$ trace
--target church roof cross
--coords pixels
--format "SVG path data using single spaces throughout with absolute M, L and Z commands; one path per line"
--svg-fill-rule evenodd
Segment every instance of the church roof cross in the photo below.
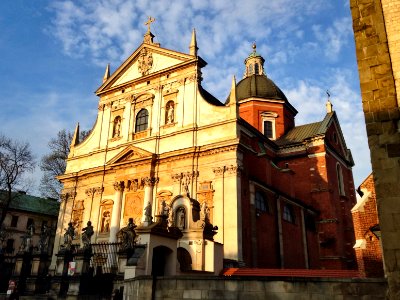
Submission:
M 150 16 L 148 16 L 148 19 L 144 24 L 148 26 L 148 31 L 147 29 L 148 34 L 150 31 L 151 22 L 152 24 L 155 20 L 155 18 L 153 18 Z

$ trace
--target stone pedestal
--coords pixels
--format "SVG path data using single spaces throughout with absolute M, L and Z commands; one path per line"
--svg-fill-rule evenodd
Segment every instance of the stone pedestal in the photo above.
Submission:
M 36 289 L 36 285 L 37 279 L 35 275 L 34 277 L 30 277 L 26 279 L 25 288 L 24 294 L 31 295 L 35 294 Z
M 75 255 L 74 260 L 76 263 L 76 268 L 75 273 L 76 275 L 80 275 L 88 272 L 90 265 L 90 260 L 92 255 L 90 251 L 84 251 L 86 252 L 82 252 Z
M 39 256 L 34 256 L 32 259 L 32 263 L 31 276 L 37 276 L 39 272 L 39 268 L 41 260 Z
M 125 252 L 121 252 L 121 250 L 118 254 L 118 272 L 119 274 L 123 274 L 125 270 L 127 263 L 127 253 Z
M 129 279 L 134 278 L 141 275 L 145 275 L 145 271 L 144 269 L 137 266 L 126 266 L 124 272 L 124 280 L 125 280 Z
M 60 251 L 60 252 L 56 254 L 57 259 L 56 260 L 56 265 L 55 274 L 53 274 L 57 276 L 61 276 L 68 271 L 66 269 L 68 262 L 73 260 L 73 256 L 72 252 L 68 251 Z
M 19 276 L 21 273 L 23 262 L 23 257 L 21 256 L 17 255 L 15 267 L 13 276 L 14 275 L 15 276 Z

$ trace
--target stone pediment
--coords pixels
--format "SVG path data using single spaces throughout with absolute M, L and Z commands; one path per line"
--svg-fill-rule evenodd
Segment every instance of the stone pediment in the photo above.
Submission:
M 113 158 L 107 162 L 107 165 L 112 165 L 116 164 L 133 162 L 142 160 L 146 159 L 150 159 L 154 156 L 153 155 L 152 153 L 142 149 L 133 146 L 129 146 L 122 151 Z
M 198 59 L 197 57 L 187 54 L 162 48 L 155 44 L 149 44 L 143 43 L 103 84 L 96 92 L 98 95 L 107 90 L 135 80 L 181 64 L 187 62 Z

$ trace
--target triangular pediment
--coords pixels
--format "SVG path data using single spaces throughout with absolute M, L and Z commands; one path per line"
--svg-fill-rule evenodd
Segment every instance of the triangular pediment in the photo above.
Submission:
M 183 53 L 159 47 L 157 44 L 151 44 L 143 43 L 138 49 L 134 51 L 130 57 L 110 76 L 96 92 L 98 94 L 102 93 L 102 92 L 130 82 L 148 77 L 163 70 L 166 70 L 198 59 L 198 57 Z
M 153 155 L 152 153 L 134 146 L 129 146 L 123 150 L 110 160 L 107 163 L 107 165 L 119 164 L 122 163 L 133 162 L 145 159 L 151 159 Z
M 328 140 L 331 147 L 335 149 L 337 153 L 338 153 L 348 161 L 352 164 L 354 164 L 352 157 L 351 152 L 347 147 L 343 134 L 339 121 L 335 112 L 334 111 L 329 119 L 329 122 L 326 123 L 326 129 L 325 138 Z

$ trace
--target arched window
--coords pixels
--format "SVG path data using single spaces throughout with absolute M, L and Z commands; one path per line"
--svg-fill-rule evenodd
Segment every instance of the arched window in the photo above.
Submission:
M 138 113 L 136 117 L 135 130 L 136 133 L 139 132 L 146 130 L 148 127 L 148 117 L 149 115 L 147 110 L 145 109 L 141 109 Z
M 255 74 L 258 75 L 259 73 L 259 64 L 257 63 L 255 63 Z
M 249 66 L 249 75 L 252 75 L 253 73 L 253 66 L 251 63 Z
M 115 137 L 119 137 L 121 132 L 121 118 L 122 117 L 119 116 L 115 117 L 115 118 L 113 122 L 113 132 L 112 136 L 113 138 Z
M 344 197 L 345 193 L 343 180 L 343 176 L 341 167 L 338 162 L 336 166 L 337 175 L 338 185 L 338 187 L 339 195 L 343 195 Z
M 285 203 L 283 207 L 283 216 L 282 216 L 284 220 L 290 222 L 290 223 L 294 223 L 295 222 L 295 218 L 293 206 L 287 203 Z
M 256 208 L 258 211 L 265 212 L 269 212 L 269 207 L 268 202 L 266 198 L 264 193 L 257 191 L 255 195 Z

